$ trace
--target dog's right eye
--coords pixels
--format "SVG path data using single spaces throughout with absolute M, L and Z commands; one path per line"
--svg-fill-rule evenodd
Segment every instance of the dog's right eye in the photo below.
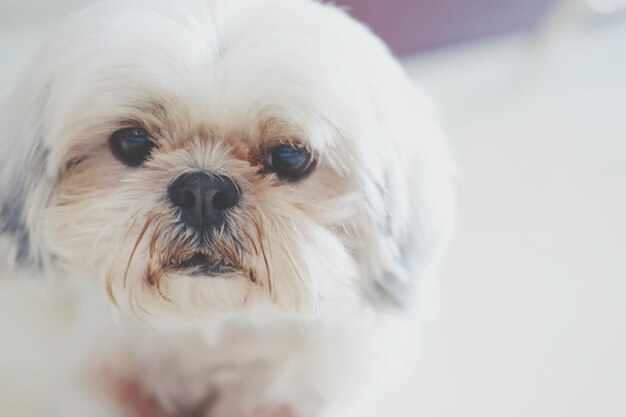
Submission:
M 144 128 L 124 128 L 113 133 L 109 141 L 110 148 L 113 154 L 118 160 L 131 167 L 138 167 L 148 158 L 151 152 L 156 145 Z

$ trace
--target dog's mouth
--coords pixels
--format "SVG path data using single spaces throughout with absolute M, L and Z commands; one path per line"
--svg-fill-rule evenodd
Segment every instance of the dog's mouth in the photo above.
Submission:
M 186 259 L 179 263 L 173 263 L 170 265 L 172 269 L 194 276 L 215 275 L 221 275 L 231 273 L 237 271 L 236 267 L 225 259 L 223 258 L 212 258 L 202 253 L 194 253 L 191 257 Z

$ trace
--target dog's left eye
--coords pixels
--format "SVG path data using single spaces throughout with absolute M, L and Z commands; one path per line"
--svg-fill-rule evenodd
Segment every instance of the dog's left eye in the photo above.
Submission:
M 149 156 L 154 147 L 156 146 L 146 130 L 142 128 L 124 128 L 113 133 L 109 141 L 110 147 L 113 154 L 120 161 L 131 167 L 136 167 L 141 165 Z
M 310 172 L 314 164 L 313 158 L 308 149 L 301 145 L 283 144 L 279 144 L 272 149 L 267 159 L 266 164 L 267 168 L 275 172 L 280 178 L 291 180 L 296 180 L 302 177 L 306 174 Z

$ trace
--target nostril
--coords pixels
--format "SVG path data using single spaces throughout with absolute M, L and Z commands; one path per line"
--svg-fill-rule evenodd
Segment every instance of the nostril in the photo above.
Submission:
M 195 206 L 196 202 L 196 198 L 195 194 L 191 191 L 189 190 L 185 190 L 182 196 L 182 200 L 179 205 L 181 208 L 188 209 L 193 209 Z
M 230 193 L 222 191 L 216 193 L 213 197 L 211 202 L 214 208 L 218 210 L 224 210 L 229 208 L 235 205 L 237 201 L 237 197 L 234 193 Z

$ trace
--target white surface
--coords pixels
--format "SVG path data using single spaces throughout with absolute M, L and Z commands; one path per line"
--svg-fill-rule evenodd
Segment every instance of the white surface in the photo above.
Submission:
M 527 61 L 539 59 L 528 40 L 504 42 L 407 62 L 409 69 L 424 80 L 428 88 L 439 98 L 464 176 L 460 189 L 460 227 L 445 269 L 440 320 L 428 328 L 425 357 L 416 384 L 421 398 L 414 400 L 421 416 L 626 416 L 626 177 L 626 25 L 616 26 L 584 26 L 564 34 L 537 63 Z
M 444 269 L 440 318 L 426 328 L 423 359 L 412 383 L 398 389 L 395 409 L 380 411 L 385 416 L 461 417 L 626 416 L 626 150 L 626 22 L 616 19 L 603 22 L 581 21 L 543 37 L 515 38 L 460 47 L 405 60 L 408 71 L 438 99 L 464 177 L 459 186 L 460 227 Z M 63 330 L 61 302 L 16 287 L 15 283 L 0 280 L 0 416 L 45 416 L 31 390 L 45 388 L 49 357 Z M 20 19 L 14 18 L 0 6 L 0 94 L 6 92 L 38 45 L 58 24 L 58 16 L 34 18 L 22 11 Z

